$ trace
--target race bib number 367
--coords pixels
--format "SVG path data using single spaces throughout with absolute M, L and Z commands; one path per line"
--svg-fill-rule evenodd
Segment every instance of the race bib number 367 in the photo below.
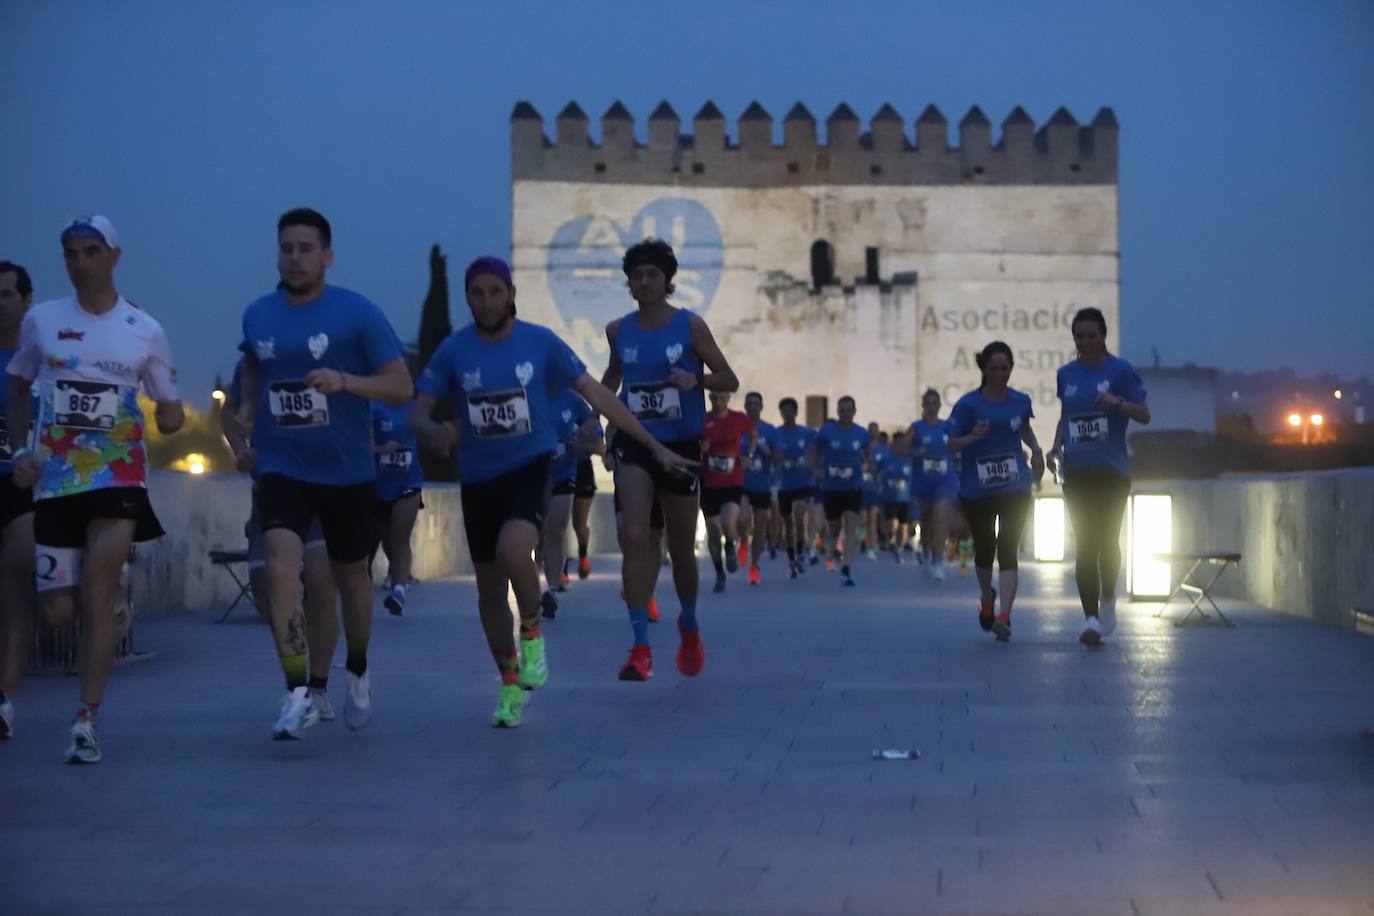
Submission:
M 675 420 L 681 418 L 681 403 L 678 389 L 667 381 L 632 384 L 627 387 L 628 406 L 638 420 Z

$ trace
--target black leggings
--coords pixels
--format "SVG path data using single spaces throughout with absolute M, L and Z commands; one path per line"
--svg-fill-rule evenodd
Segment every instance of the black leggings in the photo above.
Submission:
M 974 543 L 975 568 L 991 569 L 995 557 L 1000 571 L 1014 571 L 1018 569 L 1017 555 L 1025 523 L 1031 503 L 1030 492 L 1012 492 L 979 499 L 961 500 L 962 507 L 968 521 Z
M 1109 471 L 1093 470 L 1068 471 L 1063 487 L 1076 541 L 1076 581 L 1085 616 L 1097 616 L 1101 596 L 1115 594 L 1122 559 L 1119 541 L 1122 521 L 1131 485 L 1130 479 Z

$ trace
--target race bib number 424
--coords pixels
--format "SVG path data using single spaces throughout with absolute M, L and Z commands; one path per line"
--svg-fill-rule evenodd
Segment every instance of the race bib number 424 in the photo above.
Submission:
M 108 383 L 60 379 L 54 385 L 54 426 L 103 431 L 111 431 L 115 425 L 122 393 L 120 385 Z

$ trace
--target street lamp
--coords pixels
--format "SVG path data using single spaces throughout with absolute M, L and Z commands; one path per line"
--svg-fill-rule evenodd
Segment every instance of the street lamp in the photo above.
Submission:
M 1309 419 L 1310 424 L 1315 427 L 1319 427 L 1323 425 L 1324 421 L 1324 418 L 1322 414 L 1312 414 Z
M 1341 389 L 1337 389 L 1333 391 L 1333 397 L 1337 400 L 1341 400 L 1343 397 L 1343 393 Z
M 221 389 L 217 388 L 212 391 L 211 395 L 213 400 L 218 403 L 223 404 L 226 399 L 226 393 Z
M 1287 421 L 1290 426 L 1297 428 L 1302 425 L 1302 418 L 1298 413 L 1293 413 L 1288 416 Z

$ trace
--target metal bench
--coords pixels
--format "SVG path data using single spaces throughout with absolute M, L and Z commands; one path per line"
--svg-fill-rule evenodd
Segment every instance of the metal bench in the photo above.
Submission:
M 1204 600 L 1208 603 L 1221 621 L 1228 627 L 1236 626 L 1223 613 L 1209 594 L 1226 570 L 1239 564 L 1242 558 L 1241 553 L 1224 551 L 1205 551 L 1201 552 L 1161 552 L 1153 554 L 1156 560 L 1172 564 L 1176 562 L 1192 562 L 1191 566 L 1180 580 L 1178 585 L 1155 614 L 1156 618 L 1161 617 L 1172 601 L 1181 594 L 1185 593 L 1193 596 L 1189 610 L 1183 617 L 1173 623 L 1180 627 L 1195 613 L 1206 620 L 1209 616 L 1201 605 Z M 1205 584 L 1193 578 L 1204 565 L 1216 565 L 1216 572 Z
M 230 576 L 238 588 L 238 594 L 216 622 L 223 623 L 238 605 L 246 600 L 253 605 L 251 578 L 245 575 L 242 579 L 236 569 L 239 564 L 247 565 L 250 556 L 246 549 L 239 550 L 209 550 L 208 556 L 213 565 L 223 568 Z

